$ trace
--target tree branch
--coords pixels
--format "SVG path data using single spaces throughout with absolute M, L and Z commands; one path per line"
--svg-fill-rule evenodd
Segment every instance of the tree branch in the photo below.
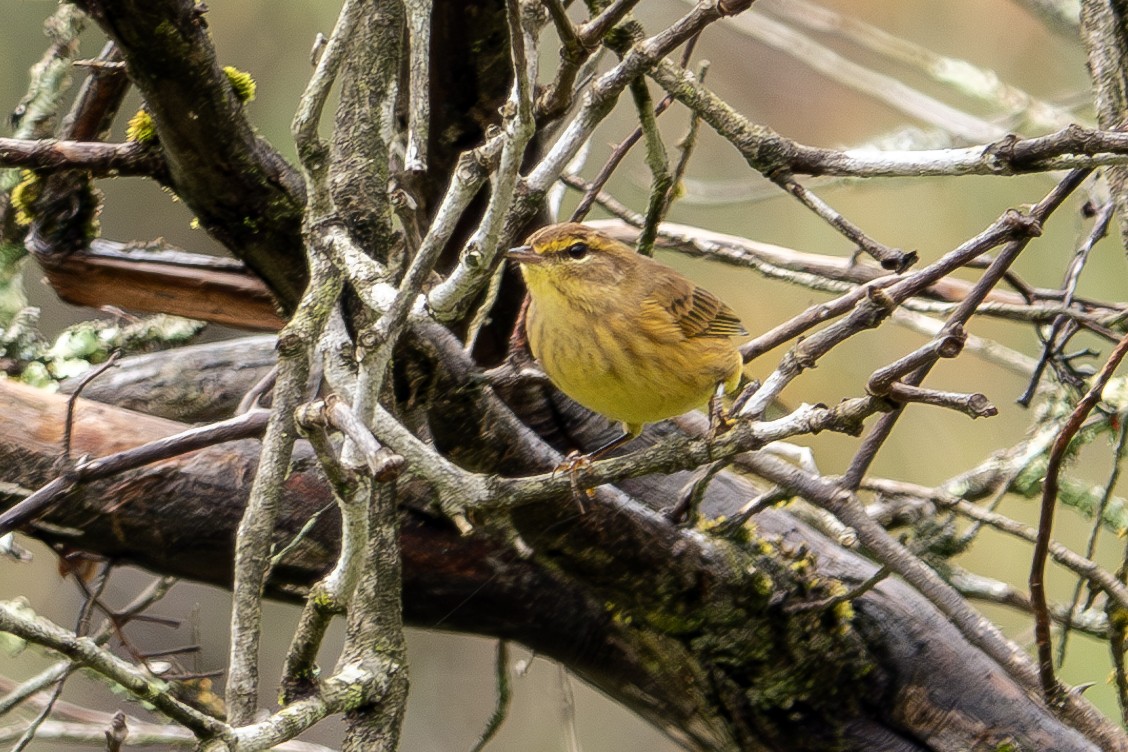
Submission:
M 79 4 L 119 46 L 131 77 L 152 115 L 167 166 L 170 186 L 196 213 L 202 226 L 242 260 L 267 283 L 285 310 L 293 310 L 308 278 L 298 237 L 304 189 L 296 172 L 254 131 L 228 79 L 217 62 L 201 6 L 186 0 L 85 0 Z

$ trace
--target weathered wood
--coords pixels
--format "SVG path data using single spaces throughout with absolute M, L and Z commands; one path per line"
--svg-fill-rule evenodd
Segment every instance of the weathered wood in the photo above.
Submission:
M 96 240 L 85 250 L 67 254 L 39 254 L 37 258 L 50 284 L 61 299 L 69 303 L 100 308 L 109 305 L 131 311 L 167 313 L 255 331 L 277 331 L 283 323 L 275 301 L 259 277 L 231 262 L 204 256 L 132 249 L 105 240 Z
M 204 6 L 170 0 L 137 3 L 132 0 L 90 0 L 79 4 L 119 46 L 133 85 L 141 92 L 152 118 L 167 167 L 167 184 L 194 212 L 201 226 L 265 281 L 284 310 L 294 307 L 308 279 L 300 229 L 304 189 L 298 174 L 252 126 L 226 74 L 220 69 L 207 27 Z
M 517 514 L 514 524 L 537 555 L 524 559 L 504 540 L 481 532 L 465 538 L 426 511 L 429 489 L 415 482 L 402 482 L 405 609 L 411 624 L 508 637 L 556 658 L 693 749 L 866 749 L 921 750 L 991 749 L 1009 739 L 1028 749 L 1091 750 L 1096 748 L 1062 723 L 956 632 L 933 607 L 903 583 L 887 580 L 854 602 L 856 614 L 843 640 L 835 631 L 846 628 L 829 612 L 814 622 L 792 620 L 786 606 L 812 597 L 810 591 L 770 591 L 761 610 L 753 596 L 728 591 L 723 568 L 744 559 L 745 553 L 695 533 L 687 535 L 660 516 L 635 507 L 592 503 L 582 516 L 571 504 L 544 503 Z M 223 585 L 229 584 L 232 540 L 255 465 L 258 442 L 244 441 L 197 452 L 85 488 L 51 511 L 35 535 L 174 574 Z M 33 487 L 49 479 L 59 454 L 64 398 L 0 382 L 0 463 L 6 480 Z M 769 510 L 756 517 L 757 531 L 746 543 L 773 551 L 756 561 L 774 585 L 790 581 L 774 568 L 808 568 L 814 579 L 856 584 L 873 573 L 874 565 L 781 512 Z M 181 424 L 79 399 L 73 453 L 99 456 L 177 431 Z M 293 598 L 331 563 L 335 545 L 336 520 L 327 513 L 274 575 L 273 595 Z M 277 542 L 291 539 L 311 515 L 329 501 L 325 486 L 303 447 L 289 481 Z M 685 478 L 648 477 L 624 485 L 625 491 L 657 503 L 670 499 Z M 746 497 L 753 491 L 739 478 L 724 476 L 711 487 L 709 505 L 719 509 Z M 645 605 L 657 603 L 646 588 L 679 587 L 685 611 L 647 614 Z M 803 686 L 813 660 L 842 670 L 840 686 Z M 744 661 L 731 666 L 715 659 L 724 654 Z M 798 577 L 792 586 L 811 588 L 812 578 Z M 718 609 L 744 604 L 723 619 Z M 678 571 L 681 585 L 668 578 Z
M 116 366 L 84 386 L 83 395 L 94 401 L 113 404 L 157 416 L 190 423 L 220 420 L 232 416 L 242 397 L 267 375 L 276 362 L 274 335 L 263 335 L 207 344 L 182 347 L 171 350 L 122 358 Z M 82 381 L 80 375 L 61 384 L 61 390 L 68 395 Z

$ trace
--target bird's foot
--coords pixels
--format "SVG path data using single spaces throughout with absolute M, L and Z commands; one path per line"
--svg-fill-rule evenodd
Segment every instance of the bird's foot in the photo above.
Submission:
M 572 488 L 572 497 L 575 502 L 581 515 L 587 511 L 583 502 L 594 494 L 594 489 L 583 489 L 578 482 L 580 473 L 590 467 L 593 460 L 591 454 L 583 454 L 573 449 L 553 471 L 554 478 L 558 473 L 568 473 Z
M 579 472 L 591 466 L 592 462 L 592 458 L 591 454 L 582 454 L 576 450 L 572 450 L 553 471 L 553 476 L 562 473 L 568 473 L 573 476 Z
M 709 403 L 709 410 L 710 426 L 707 438 L 710 442 L 730 430 L 736 425 L 738 419 L 732 413 L 725 410 L 720 397 L 714 396 Z

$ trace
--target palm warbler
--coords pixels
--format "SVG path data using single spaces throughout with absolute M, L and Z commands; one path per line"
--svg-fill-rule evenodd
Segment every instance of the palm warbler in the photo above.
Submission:
M 672 269 L 591 228 L 574 222 L 546 227 L 531 235 L 527 245 L 508 251 L 508 257 L 519 262 L 531 298 L 525 323 L 531 350 L 554 385 L 581 405 L 623 424 L 625 435 L 592 453 L 596 457 L 638 435 L 645 424 L 676 416 L 706 403 L 721 384 L 728 393 L 738 388 L 743 361 L 731 337 L 746 333 L 734 312 L 715 296 Z

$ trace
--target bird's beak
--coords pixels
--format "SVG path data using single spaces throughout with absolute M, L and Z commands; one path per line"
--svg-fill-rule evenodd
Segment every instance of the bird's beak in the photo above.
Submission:
M 523 264 L 536 265 L 544 263 L 546 260 L 544 256 L 535 252 L 532 246 L 527 245 L 513 248 L 507 251 L 506 256 L 507 258 Z

